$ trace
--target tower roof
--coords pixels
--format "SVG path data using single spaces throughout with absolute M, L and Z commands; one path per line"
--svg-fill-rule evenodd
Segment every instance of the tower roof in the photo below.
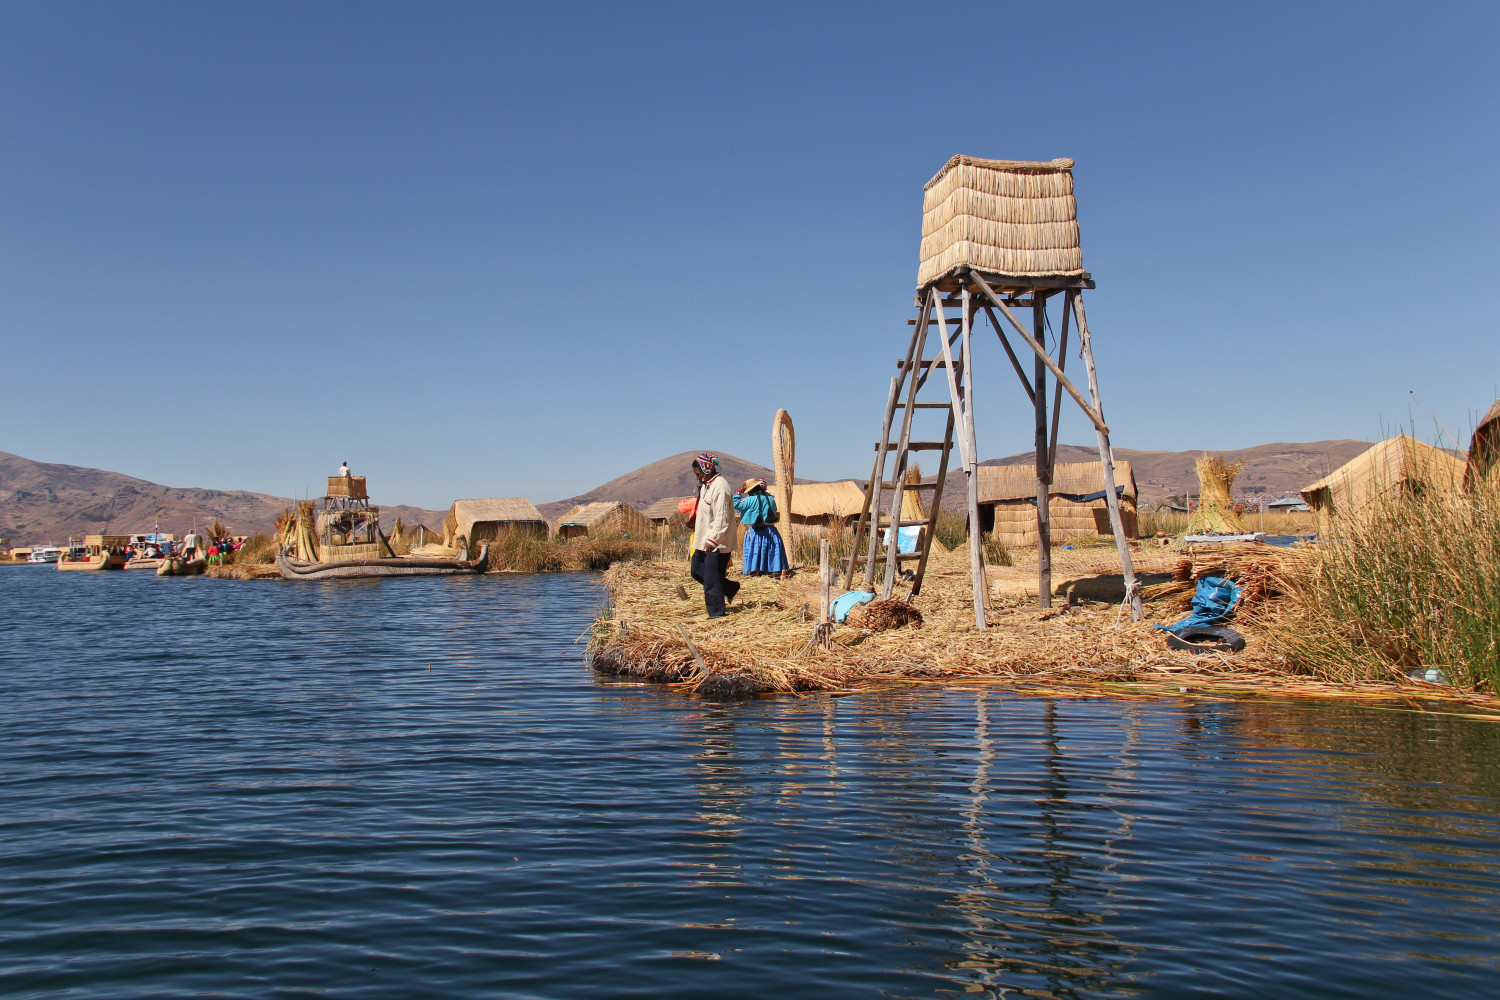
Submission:
M 925 185 L 918 288 L 924 288 L 963 268 L 1016 278 L 1084 276 L 1072 176 L 1073 159 L 1060 158 L 1045 162 L 995 160 L 956 155 Z

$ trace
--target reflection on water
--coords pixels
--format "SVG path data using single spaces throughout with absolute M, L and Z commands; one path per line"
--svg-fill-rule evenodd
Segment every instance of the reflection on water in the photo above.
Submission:
M 289 585 L 158 579 L 139 574 L 48 574 L 20 568 L 0 574 L 0 997 L 319 993 L 345 997 L 886 995 L 891 996 L 1343 996 L 1482 995 L 1496 991 L 1500 830 L 1497 727 L 1461 719 L 1323 705 L 1209 702 L 1045 701 L 986 690 L 926 690 L 715 705 L 589 675 L 575 641 L 600 599 L 593 577 L 449 579 Z

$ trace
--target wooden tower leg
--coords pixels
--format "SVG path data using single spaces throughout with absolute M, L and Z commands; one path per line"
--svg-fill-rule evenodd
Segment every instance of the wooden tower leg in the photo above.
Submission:
M 1129 540 L 1126 536 L 1115 483 L 1115 468 L 1108 432 L 1096 426 L 1096 431 L 1109 515 L 1120 555 L 1127 600 L 1131 604 L 1133 620 L 1141 621 L 1144 616 L 1142 600 L 1131 557 Z M 1069 295 L 1076 320 L 1083 359 L 1086 367 L 1090 397 L 1095 411 L 1102 421 L 1102 405 L 1091 344 L 1091 336 L 1087 323 L 1081 294 L 1070 290 Z
M 969 541 L 975 624 L 976 630 L 985 631 L 987 627 L 987 579 L 984 566 L 982 530 L 978 501 L 978 469 L 977 446 L 973 412 L 973 373 L 971 347 L 971 331 L 974 308 L 967 280 L 962 287 L 962 325 L 961 329 L 963 372 L 962 399 L 962 424 L 960 431 L 966 444 L 967 459 L 964 464 L 967 490 L 967 507 L 970 526 Z
M 1034 385 L 1036 494 L 1037 500 L 1039 607 L 1051 608 L 1052 587 L 1051 582 L 1050 488 L 1051 483 L 1046 391 L 1047 366 L 1039 355 L 1035 360 Z M 1040 291 L 1033 288 L 1033 337 L 1038 344 L 1045 346 L 1045 300 Z

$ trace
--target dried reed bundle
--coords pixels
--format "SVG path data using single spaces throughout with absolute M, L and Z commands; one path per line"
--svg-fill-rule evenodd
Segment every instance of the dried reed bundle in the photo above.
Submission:
M 1232 509 L 1231 490 L 1233 482 L 1243 464 L 1243 460 L 1230 464 L 1221 455 L 1205 453 L 1197 459 L 1196 465 L 1200 484 L 1200 503 L 1190 517 L 1188 533 L 1218 532 L 1228 534 L 1242 533 L 1245 529 L 1237 513 Z
M 774 471 L 776 480 L 772 493 L 783 521 L 789 525 L 792 512 L 792 497 L 794 484 L 795 436 L 791 419 L 786 409 L 779 409 L 773 419 L 772 438 L 772 450 Z
M 848 613 L 847 624 L 871 632 L 879 632 L 908 626 L 921 627 L 923 620 L 922 613 L 906 601 L 890 600 L 880 600 L 857 606 Z

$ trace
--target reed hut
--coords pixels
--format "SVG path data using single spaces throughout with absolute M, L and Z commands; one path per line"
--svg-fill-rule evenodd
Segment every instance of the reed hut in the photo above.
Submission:
M 658 527 L 665 526 L 672 530 L 681 530 L 686 528 L 688 518 L 679 509 L 679 504 L 685 499 L 695 499 L 691 497 L 670 497 L 661 499 L 650 505 L 642 512 L 646 519 Z
M 786 519 L 790 524 L 827 527 L 839 524 L 848 527 L 859 518 L 864 508 L 865 492 L 862 484 L 852 480 L 824 483 L 797 483 L 792 494 L 792 509 Z
M 600 501 L 576 506 L 555 521 L 553 525 L 553 535 L 559 539 L 566 539 L 604 534 L 613 534 L 644 539 L 653 539 L 655 526 L 638 509 L 619 501 Z
M 1471 439 L 1463 481 L 1466 490 L 1474 488 L 1479 482 L 1492 479 L 1500 479 L 1500 474 L 1495 470 L 1500 469 L 1500 401 L 1496 401 L 1489 409 L 1477 426 Z
M 472 550 L 481 544 L 494 541 L 502 531 L 522 532 L 541 537 L 547 537 L 548 527 L 545 520 L 533 504 L 526 498 L 494 498 L 455 501 L 443 521 L 443 544 L 450 548 L 460 548 L 459 539 L 465 539 Z
M 979 513 L 983 532 L 994 532 L 1009 549 L 1038 546 L 1037 503 L 1037 475 L 1034 465 L 980 466 L 978 470 Z M 1049 494 L 1049 512 L 1052 542 L 1058 544 L 1084 537 L 1112 537 L 1102 466 L 1099 462 L 1056 464 Z M 1128 538 L 1137 537 L 1137 487 L 1129 461 L 1116 461 L 1115 474 L 1121 517 Z
M 1331 534 L 1334 519 L 1354 512 L 1378 497 L 1436 489 L 1449 490 L 1456 488 L 1464 479 L 1465 464 L 1453 455 L 1404 434 L 1376 444 L 1327 476 L 1302 489 L 1301 495 L 1311 508 L 1318 512 L 1320 534 Z

